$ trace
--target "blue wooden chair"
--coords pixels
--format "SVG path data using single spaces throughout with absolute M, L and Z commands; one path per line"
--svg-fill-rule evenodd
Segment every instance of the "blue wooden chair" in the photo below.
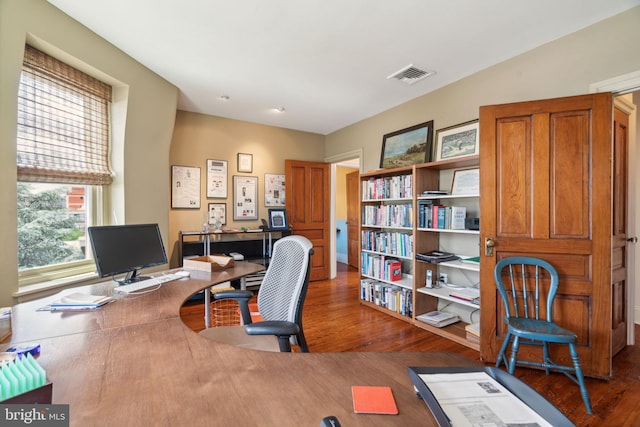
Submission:
M 582 397 L 588 414 L 592 413 L 589 395 L 585 386 L 576 346 L 577 337 L 575 333 L 561 327 L 552 321 L 552 305 L 558 289 L 559 279 L 558 273 L 551 264 L 543 260 L 530 257 L 518 256 L 502 259 L 495 265 L 494 274 L 496 285 L 504 303 L 505 311 L 504 321 L 508 328 L 507 333 L 497 358 L 496 368 L 503 362 L 511 375 L 515 371 L 516 364 L 543 367 L 548 375 L 550 369 L 559 370 L 579 385 Z M 552 361 L 549 355 L 548 343 L 567 344 L 573 361 L 573 366 L 561 366 Z M 543 362 L 517 360 L 517 356 L 520 344 L 543 346 Z M 511 360 L 507 362 L 506 348 L 513 337 Z M 541 303 L 544 307 L 544 317 L 541 316 Z

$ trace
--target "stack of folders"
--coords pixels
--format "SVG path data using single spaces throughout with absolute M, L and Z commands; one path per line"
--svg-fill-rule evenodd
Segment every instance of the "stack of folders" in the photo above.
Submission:
M 460 259 L 460 257 L 452 253 L 441 251 L 434 250 L 429 252 L 416 254 L 416 259 L 422 261 L 433 263 L 438 263 L 447 261 L 451 261 Z
M 470 287 L 466 288 L 462 288 L 451 290 L 449 294 L 452 297 L 473 303 L 474 304 L 479 305 L 480 297 L 480 292 L 478 288 L 473 288 Z
M 115 300 L 113 297 L 107 296 L 83 294 L 84 293 L 73 293 L 51 303 L 49 307 L 51 311 L 58 311 L 91 310 L 99 308 Z
M 433 311 L 420 315 L 415 318 L 420 321 L 439 328 L 458 322 L 460 320 L 458 316 L 454 314 L 446 312 L 438 311 Z
M 475 322 L 477 323 L 472 323 L 465 326 L 466 338 L 467 340 L 471 342 L 478 343 L 480 342 L 480 337 L 479 322 Z

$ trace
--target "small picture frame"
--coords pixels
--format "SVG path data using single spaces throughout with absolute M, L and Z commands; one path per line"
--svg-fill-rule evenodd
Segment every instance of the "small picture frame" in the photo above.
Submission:
M 252 169 L 253 155 L 246 153 L 237 153 L 237 171 L 244 173 L 252 173 Z
M 216 225 L 217 222 L 220 225 L 226 225 L 226 203 L 208 203 L 208 223 L 211 225 Z
M 272 230 L 288 230 L 289 228 L 287 217 L 285 209 L 268 209 L 269 223 L 269 228 Z
M 467 122 L 436 131 L 436 148 L 434 157 L 435 161 L 446 160 L 458 157 L 477 154 L 479 153 L 479 119 Z

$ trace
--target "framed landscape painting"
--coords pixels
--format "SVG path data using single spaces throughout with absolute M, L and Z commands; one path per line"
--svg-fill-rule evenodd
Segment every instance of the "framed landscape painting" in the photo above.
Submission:
M 431 160 L 431 156 L 433 140 L 433 120 L 384 135 L 383 140 L 380 164 L 380 168 L 385 169 L 412 165 L 427 162 Z

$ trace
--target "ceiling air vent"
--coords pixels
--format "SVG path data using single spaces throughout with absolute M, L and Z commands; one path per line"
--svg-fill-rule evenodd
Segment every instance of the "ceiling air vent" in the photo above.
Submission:
M 433 71 L 425 71 L 413 66 L 413 64 L 411 64 L 398 71 L 387 77 L 387 79 L 396 79 L 404 83 L 411 85 L 436 73 Z

